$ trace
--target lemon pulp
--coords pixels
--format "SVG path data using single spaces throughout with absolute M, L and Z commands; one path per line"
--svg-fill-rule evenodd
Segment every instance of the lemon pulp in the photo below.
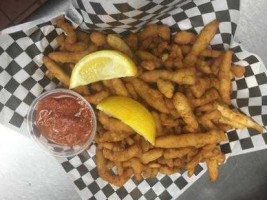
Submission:
M 70 82 L 70 88 L 74 88 L 83 85 L 85 85 L 102 80 L 104 80 L 116 78 L 130 76 L 135 76 L 137 72 L 136 64 L 126 55 L 118 51 L 110 50 L 102 50 L 90 54 L 81 59 L 75 66 L 72 72 Z

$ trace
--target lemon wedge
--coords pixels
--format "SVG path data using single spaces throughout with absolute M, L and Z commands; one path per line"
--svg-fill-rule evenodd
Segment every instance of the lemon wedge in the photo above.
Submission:
M 128 97 L 118 96 L 112 96 L 107 98 L 102 101 L 97 105 L 97 109 L 101 110 L 102 111 L 111 116 L 120 120 L 129 126 L 142 136 L 153 145 L 155 144 L 155 138 L 156 128 L 154 119 L 152 115 L 143 105 L 136 101 Z
M 118 51 L 110 50 L 102 50 L 90 54 L 81 59 L 75 66 L 72 72 L 70 80 L 70 89 L 83 85 L 86 85 L 93 82 L 97 82 L 97 81 L 110 79 L 129 76 L 135 76 L 137 72 L 137 68 L 134 62 L 126 55 Z

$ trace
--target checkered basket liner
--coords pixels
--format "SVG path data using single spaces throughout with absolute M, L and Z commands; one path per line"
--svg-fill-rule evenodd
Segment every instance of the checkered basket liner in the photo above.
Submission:
M 199 0 L 195 1 L 185 0 L 138 0 L 134 1 L 116 0 L 107 1 L 95 0 L 74 0 L 70 9 L 65 13 L 74 26 L 86 31 L 97 30 L 122 34 L 141 29 L 146 23 L 162 23 L 170 26 L 172 33 L 182 30 L 189 30 L 199 33 L 204 25 L 216 18 L 220 21 L 220 27 L 211 44 L 212 49 L 231 49 L 234 53 L 234 62 L 246 68 L 245 78 L 235 78 L 232 82 L 233 86 L 232 101 L 233 105 L 265 127 L 264 134 L 259 134 L 250 129 L 229 131 L 227 134 L 229 141 L 220 145 L 223 152 L 229 156 L 236 155 L 267 148 L 267 82 L 266 69 L 259 57 L 244 50 L 238 43 L 233 42 L 239 16 L 240 0 Z M 54 88 L 59 84 L 57 80 L 50 80 L 45 75 L 46 69 L 42 62 L 42 56 L 57 49 L 56 36 L 63 32 L 52 24 L 56 17 L 52 17 L 41 20 L 20 26 L 10 28 L 0 32 L 0 123 L 26 134 L 26 117 L 29 107 L 33 100 L 43 92 Z M 69 175 L 82 199 L 175 199 L 202 175 L 206 170 L 206 166 L 202 164 L 198 165 L 195 174 L 190 178 L 183 172 L 168 176 L 162 175 L 137 182 L 132 178 L 121 188 L 114 187 L 103 180 L 98 175 L 95 163 L 95 144 L 91 148 L 74 157 L 58 160 Z

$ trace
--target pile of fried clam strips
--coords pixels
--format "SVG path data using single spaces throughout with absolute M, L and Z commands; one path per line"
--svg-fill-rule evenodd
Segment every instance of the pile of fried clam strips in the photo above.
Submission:
M 224 163 L 226 157 L 216 145 L 227 140 L 225 132 L 232 129 L 252 128 L 260 132 L 264 131 L 261 126 L 245 115 L 233 109 L 230 104 L 232 87 L 231 81 L 232 77 L 242 77 L 246 71 L 244 67 L 232 64 L 232 54 L 231 50 L 223 51 L 209 49 L 209 44 L 218 29 L 219 23 L 215 20 L 206 25 L 198 35 L 185 31 L 178 32 L 172 36 L 169 27 L 165 25 L 149 24 L 139 33 L 131 33 L 123 38 L 114 34 L 106 34 L 95 31 L 88 33 L 74 30 L 70 25 L 61 19 L 57 21 L 57 26 L 63 29 L 65 34 L 59 35 L 56 40 L 60 47 L 58 51 L 50 53 L 43 58 L 44 63 L 48 70 L 46 75 L 51 78 L 56 78 L 62 83 L 62 87 L 69 87 L 71 72 L 77 62 L 90 53 L 106 49 L 119 51 L 129 56 L 137 64 L 138 72 L 135 77 L 126 77 L 100 81 L 72 89 L 84 96 L 91 104 L 96 105 L 108 97 L 116 95 L 130 97 L 145 106 L 152 113 L 156 126 L 156 137 L 154 145 L 150 143 L 128 126 L 121 121 L 108 115 L 101 111 L 97 110 L 98 128 L 95 140 L 97 144 L 96 155 L 96 163 L 99 175 L 105 180 L 117 186 L 122 186 L 133 174 L 136 181 L 149 177 L 154 177 L 159 173 L 168 175 L 178 173 L 182 170 L 187 170 L 189 177 L 193 175 L 196 167 L 200 162 L 206 162 L 211 182 L 218 179 L 218 166 Z

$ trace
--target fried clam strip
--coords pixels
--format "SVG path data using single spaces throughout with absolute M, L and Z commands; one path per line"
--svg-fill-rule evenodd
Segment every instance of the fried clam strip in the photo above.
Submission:
M 163 149 L 153 149 L 151 150 L 146 152 L 142 154 L 141 159 L 142 163 L 147 164 L 150 162 L 155 160 L 159 158 L 163 155 Z
M 192 46 L 190 45 L 182 45 L 181 48 L 183 55 L 187 55 L 191 50 Z
M 214 143 L 209 145 L 205 146 L 205 149 L 204 147 L 193 157 L 192 158 L 186 165 L 186 169 L 188 170 L 188 176 L 191 177 L 193 175 L 195 168 L 198 164 L 199 163 L 204 159 L 204 157 L 206 154 L 211 152 L 215 147 Z
M 247 128 L 246 127 L 246 126 L 235 121 L 233 121 L 229 119 L 224 117 L 220 117 L 218 121 L 218 123 L 222 124 L 229 125 L 234 128 L 241 129 Z
M 121 96 L 129 96 L 129 94 L 126 87 L 125 86 L 125 85 L 121 79 L 112 79 L 110 80 L 109 80 L 111 84 L 113 89 L 114 89 L 115 94 Z
M 136 50 L 138 46 L 138 38 L 136 34 L 130 33 L 125 39 L 125 41 L 129 47 L 133 49 L 134 50 Z
M 121 162 L 126 161 L 134 157 L 139 153 L 139 149 L 137 145 L 133 145 L 129 147 L 122 151 L 116 152 L 113 151 L 108 149 L 103 149 L 103 156 L 107 159 L 111 160 L 112 161 Z
M 156 64 L 151 60 L 144 60 L 146 61 L 142 61 L 140 65 L 142 65 L 140 66 L 147 70 L 150 71 L 154 70 L 156 68 Z
M 213 74 L 217 76 L 219 71 L 220 66 L 224 55 L 224 52 L 223 54 L 218 57 L 219 58 L 214 59 L 211 66 L 211 70 Z
M 122 165 L 122 162 L 114 162 L 115 167 L 117 168 L 117 172 L 118 176 L 121 176 L 123 173 L 124 169 Z
M 219 96 L 219 95 L 216 89 L 212 88 L 210 89 L 201 97 L 197 99 L 191 99 L 190 102 L 194 107 L 197 107 L 202 106 L 206 104 L 210 103 L 216 100 Z
M 186 167 L 189 178 L 190 177 L 194 174 L 195 168 L 198 164 L 199 163 L 203 160 L 203 156 L 204 152 L 203 152 L 204 150 L 203 149 L 198 153 L 187 163 L 186 162 Z
M 115 142 L 101 142 L 99 143 L 98 144 L 98 148 L 100 149 L 104 149 L 104 148 L 114 151 L 118 152 L 119 151 L 123 151 L 125 148 L 124 144 L 123 146 L 122 143 L 118 142 L 117 143 Z M 117 138 L 118 140 L 118 136 L 114 136 Z M 127 135 L 126 133 L 125 135 Z
M 176 109 L 185 122 L 191 133 L 197 130 L 199 126 L 196 118 L 193 112 L 189 102 L 185 95 L 182 93 L 178 92 L 174 95 L 173 99 L 173 103 Z
M 127 144 L 127 145 L 131 146 L 136 142 L 130 137 L 126 138 L 125 140 Z
M 220 111 L 221 115 L 230 121 L 235 122 L 238 124 L 240 124 L 246 127 L 252 128 L 256 130 L 261 133 L 263 132 L 263 127 L 258 124 L 250 119 L 249 117 L 245 115 L 234 111 L 228 108 L 227 106 L 217 103 L 216 106 L 218 111 Z M 236 125 L 233 127 L 237 127 L 237 125 Z M 231 124 L 232 127 L 234 124 Z
M 219 92 L 221 96 L 223 101 L 228 104 L 232 103 L 231 102 L 231 74 L 230 74 L 232 58 L 232 52 L 230 51 L 226 51 L 226 53 L 225 53 L 221 64 L 219 70 L 218 77 L 220 82 L 219 83 Z
M 206 160 L 207 159 L 215 159 L 217 160 L 219 165 L 223 164 L 225 161 L 225 154 L 222 153 L 221 150 L 217 149 L 219 148 L 214 148 L 212 152 L 212 153 L 207 152 L 204 156 Z
M 161 64 L 160 58 L 159 60 L 155 55 L 154 55 L 151 53 L 147 51 L 145 51 L 139 50 L 135 52 L 138 57 L 139 57 L 141 61 L 141 65 L 144 69 L 149 70 L 154 70 L 155 68 L 159 68 Z
M 173 160 L 174 159 L 165 159 L 166 165 L 171 168 L 173 168 L 174 165 Z
M 161 164 L 154 162 L 152 162 L 148 164 L 149 168 L 158 168 L 162 165 Z
M 189 146 L 196 147 L 201 147 L 210 144 L 218 143 L 226 140 L 227 139 L 223 131 L 217 130 L 213 130 L 203 133 L 190 133 L 177 135 L 173 135 L 163 136 L 156 138 L 156 140 L 155 147 L 168 148 L 174 148 L 191 147 Z
M 191 50 L 184 60 L 185 67 L 186 66 L 192 66 L 197 62 L 197 58 L 202 51 L 206 49 L 208 45 L 216 33 L 217 29 L 218 29 L 219 23 L 216 19 L 205 26 L 201 31 L 194 44 L 193 45 Z
M 218 128 L 226 132 L 232 130 L 233 128 L 233 127 L 227 124 L 223 124 L 219 123 L 220 124 L 216 124 Z
M 101 91 L 97 93 L 91 95 L 85 96 L 86 100 L 91 103 L 96 105 L 100 103 L 102 100 L 106 98 L 110 95 L 108 91 L 102 90 L 104 91 Z
M 209 49 L 206 49 L 202 51 L 201 51 L 199 55 L 200 56 L 204 57 L 217 58 L 219 57 L 224 53 L 221 51 Z M 191 50 L 191 46 L 189 45 L 185 45 L 181 46 L 181 49 L 184 55 L 187 55 Z
M 196 69 L 200 72 L 204 73 L 205 74 L 212 74 L 212 71 L 210 65 L 202 58 L 200 59 L 198 59 L 195 65 Z
M 90 53 L 92 52 L 90 51 L 86 50 L 88 51 L 76 52 L 52 52 L 48 54 L 48 57 L 57 62 L 64 63 L 76 63 L 84 57 Z
M 163 95 L 158 91 L 150 87 L 148 84 L 141 80 L 136 78 L 133 78 L 129 80 L 133 85 L 138 95 L 143 99 L 152 107 L 159 111 L 164 113 L 168 113 L 169 111 L 167 107 L 166 106 Z
M 48 70 L 45 72 L 45 76 L 48 77 L 51 81 L 54 77 L 55 78 L 54 74 Z
M 89 44 L 89 38 L 90 40 L 89 35 L 90 34 L 85 33 L 87 32 L 80 31 L 76 31 L 76 33 L 78 41 L 81 41 L 87 44 Z
M 76 34 L 72 27 L 69 23 L 65 22 L 64 19 L 60 19 L 56 22 L 56 26 L 57 26 L 62 29 L 64 30 L 64 31 L 67 35 L 65 42 L 70 44 L 74 44 L 77 40 Z
M 123 186 L 126 181 L 131 177 L 132 173 L 132 169 L 128 168 L 125 170 L 124 170 L 122 175 L 118 176 L 115 175 L 111 173 L 111 172 L 107 167 L 107 161 L 100 150 L 98 148 L 96 151 L 96 163 L 98 171 L 99 176 L 108 182 L 119 187 Z
M 126 83 L 125 86 L 126 87 L 129 94 L 133 99 L 137 100 L 138 98 L 138 96 L 135 90 L 133 85 L 130 83 Z
M 215 87 L 217 89 L 218 86 L 216 85 L 219 85 L 219 80 L 215 78 L 210 77 L 207 77 L 203 78 L 197 78 L 195 84 L 191 86 L 190 87 L 191 92 L 192 92 L 195 97 L 200 98 L 206 91 L 207 90 L 213 87 Z
M 70 78 L 59 65 L 49 58 L 45 56 L 44 55 L 43 60 L 44 64 L 51 73 L 61 82 L 66 86 L 69 86 L 70 82 Z
M 172 98 L 175 88 L 174 84 L 171 82 L 166 80 L 160 79 L 158 79 L 157 82 L 157 86 L 159 90 L 164 96 L 168 98 Z
M 133 54 L 131 50 L 128 45 L 124 42 L 124 40 L 117 36 L 113 34 L 108 34 L 107 37 L 107 42 L 110 47 L 123 53 L 127 55 L 132 58 L 133 58 Z
M 231 67 L 231 71 L 234 75 L 235 77 L 239 77 L 239 78 L 244 76 L 245 71 L 245 67 L 243 66 L 236 65 L 232 65 Z
M 172 127 L 176 127 L 180 125 L 181 120 L 175 118 L 174 119 L 172 115 L 168 115 L 168 114 L 161 113 L 160 116 L 161 123 L 163 126 Z
M 141 40 L 146 40 L 144 39 L 149 38 L 156 37 L 157 35 L 157 25 L 155 24 L 150 24 L 146 26 L 145 27 L 142 31 L 138 33 L 138 39 Z
M 188 68 L 186 69 L 180 69 L 173 72 L 172 71 L 164 70 L 156 70 L 145 72 L 140 76 L 140 78 L 147 82 L 157 82 L 157 80 L 161 78 L 167 80 L 172 81 L 179 84 L 191 85 L 195 83 L 196 76 L 196 72 L 194 68 Z
M 141 40 L 143 40 L 151 38 L 158 36 L 162 38 L 164 40 L 169 40 L 171 35 L 170 33 L 170 29 L 169 27 L 165 25 L 149 24 L 142 31 L 138 33 L 138 38 Z
M 128 132 L 120 133 L 108 131 L 106 132 L 105 132 L 101 134 L 100 135 L 98 139 L 98 142 L 102 143 L 105 142 L 117 142 L 121 141 L 125 139 L 134 133 L 132 132 Z
M 178 158 L 174 158 L 176 159 L 173 159 L 173 166 L 181 168 L 184 168 L 185 164 L 185 159 Z
M 196 148 L 194 147 L 187 147 L 183 148 L 171 149 L 166 149 L 163 154 L 163 157 L 166 159 L 181 158 L 182 158 L 192 152 L 196 150 Z
M 193 175 L 195 167 L 196 167 L 198 163 L 204 159 L 206 161 L 209 173 L 210 179 L 213 182 L 217 180 L 219 174 L 218 171 L 218 165 L 224 163 L 225 159 L 225 155 L 218 149 L 215 146 L 215 144 L 211 145 L 208 145 L 202 148 L 202 150 L 189 161 L 186 165 L 187 171 L 188 169 L 189 176 Z
M 135 177 L 137 181 L 140 181 L 142 178 L 142 173 L 144 169 L 145 166 L 144 166 L 138 158 L 131 158 L 131 159 L 125 162 L 123 162 L 123 167 L 131 167 L 133 171 Z
M 90 89 L 91 89 L 95 91 L 99 92 L 104 90 L 104 88 L 101 82 L 95 82 L 90 84 Z
M 222 51 L 209 49 L 207 49 L 203 50 L 200 54 L 200 56 L 207 57 L 216 58 L 222 55 L 224 53 Z
M 221 119 L 221 115 L 219 111 L 215 110 L 214 111 L 208 112 L 204 114 L 199 117 L 199 123 L 203 125 L 204 127 L 204 128 L 208 129 L 212 129 L 216 128 L 216 127 L 213 122 L 217 122 L 218 124 L 220 117 Z
M 90 93 L 90 92 L 87 86 L 78 86 L 78 87 L 71 89 L 73 90 L 80 94 L 85 95 L 89 95 Z
M 107 169 L 113 169 L 111 168 L 115 167 L 115 163 L 112 161 L 107 160 L 107 161 L 106 165 Z M 101 151 L 101 153 L 102 153 L 102 152 Z
M 219 175 L 218 166 L 217 160 L 213 159 L 206 159 L 206 162 L 209 173 L 210 180 L 213 182 L 216 181 Z
M 173 100 L 169 98 L 165 98 L 165 102 L 167 107 L 168 108 L 171 115 L 178 118 L 179 116 L 179 114 L 175 108 L 173 102 Z
M 111 150 L 113 149 L 111 148 L 113 148 L 115 143 L 111 142 L 101 142 L 103 143 L 98 143 L 98 148 L 101 150 L 104 148 Z M 97 142 L 99 142 L 99 139 L 97 139 Z
M 79 42 L 72 44 L 71 44 L 67 42 L 65 42 L 64 48 L 68 51 L 74 52 L 78 52 L 85 51 L 87 49 L 88 45 L 87 43 L 83 42 Z
M 152 115 L 155 121 L 156 127 L 156 137 L 163 135 L 163 129 L 160 117 L 158 113 L 153 111 L 154 112 L 151 112 Z
M 150 147 L 150 143 L 146 140 L 143 138 L 142 138 L 139 144 L 140 144 L 140 145 L 142 152 L 146 152 L 149 151 Z
M 190 86 L 191 91 L 195 97 L 199 98 L 200 97 L 204 94 L 207 89 L 211 87 L 210 79 L 206 78 L 198 78 L 197 77 L 196 82 L 194 85 Z
M 62 52 L 65 48 L 65 38 L 66 38 L 64 34 L 62 34 L 58 36 L 57 35 L 56 40 L 57 42 L 60 47 L 60 49 Z
M 171 31 L 169 27 L 168 26 L 163 24 L 164 25 L 158 25 L 158 29 L 157 30 L 158 32 L 158 36 L 162 38 L 164 40 L 170 40 L 171 35 Z
M 125 133 L 133 133 L 134 131 L 127 125 L 117 119 L 113 118 L 112 118 L 108 116 L 104 113 L 100 111 L 99 113 L 98 111 L 98 119 L 105 129 L 112 131 L 110 132 Z
M 150 168 L 149 166 L 145 166 L 143 171 L 142 176 L 145 178 L 152 178 L 156 177 L 157 173 L 158 175 L 159 169 L 160 168 Z
M 44 55 L 43 60 L 44 64 L 51 73 L 62 83 L 66 86 L 68 87 L 70 83 L 70 78 L 59 65 L 49 58 L 45 56 Z M 73 89 L 73 90 L 81 94 L 88 95 L 90 93 L 87 87 L 85 86 L 82 86 L 78 87 Z
M 138 57 L 142 60 L 150 60 L 156 63 L 159 63 L 160 61 L 160 59 L 156 57 L 156 56 L 151 53 L 147 51 L 146 51 L 139 50 L 135 52 Z
M 169 57 L 175 59 L 180 60 L 180 62 L 183 58 L 182 50 L 181 49 L 178 45 L 174 44 L 172 44 L 170 48 Z
M 177 33 L 176 33 L 174 37 L 174 42 L 181 45 L 184 45 L 194 42 L 197 36 L 193 33 L 186 31 L 181 31 Z
M 208 112 L 212 111 L 216 109 L 216 107 L 215 103 L 211 102 L 213 103 L 209 103 L 199 107 L 195 110 L 198 112 Z
M 102 82 L 104 86 L 111 94 L 115 94 L 115 91 L 112 84 L 111 79 L 107 80 L 103 80 Z
M 90 37 L 89 35 L 91 41 L 97 46 L 105 46 L 107 42 L 107 36 L 103 33 L 95 31 L 93 31 L 90 35 Z
M 166 159 L 163 157 L 161 157 L 157 159 L 156 162 L 160 164 L 161 165 L 166 165 Z

